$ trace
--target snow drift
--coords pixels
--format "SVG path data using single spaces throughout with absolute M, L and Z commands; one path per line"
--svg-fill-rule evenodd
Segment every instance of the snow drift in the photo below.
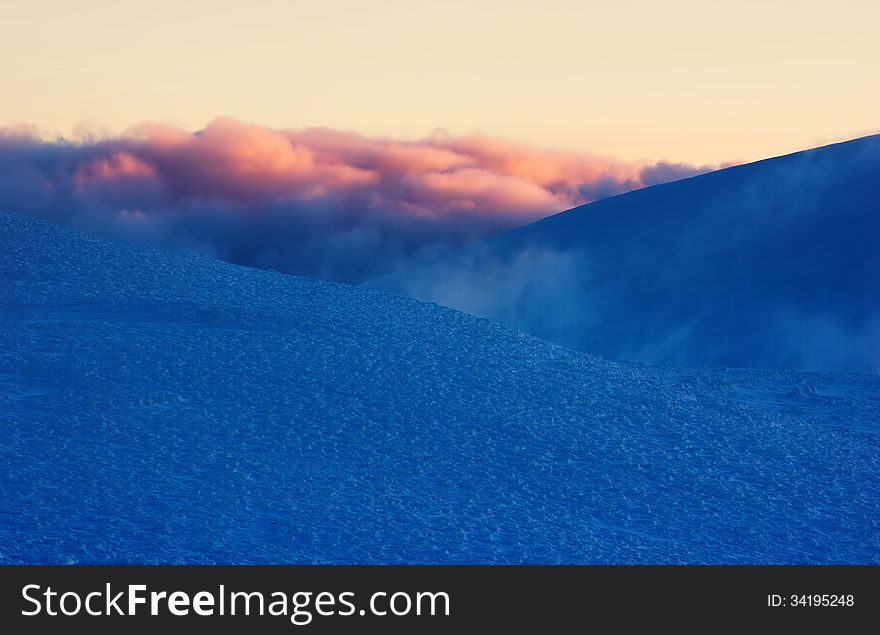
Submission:
M 880 232 L 880 136 L 874 136 L 719 171 L 606 199 L 565 212 L 488 240 L 437 261 L 426 261 L 373 283 L 378 288 L 464 310 L 562 344 L 614 358 L 662 363 L 880 372 L 880 257 L 876 248 Z
M 201 256 L 114 245 L 26 216 L 0 215 L 0 559 L 4 562 L 456 563 L 579 562 L 880 562 L 880 447 L 876 436 L 878 377 L 869 375 L 840 377 L 815 373 L 661 369 L 613 362 L 559 347 L 453 310 L 357 288 L 235 266 Z

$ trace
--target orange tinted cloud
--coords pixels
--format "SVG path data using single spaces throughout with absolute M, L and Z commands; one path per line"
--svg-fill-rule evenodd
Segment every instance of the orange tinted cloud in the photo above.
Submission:
M 470 135 L 456 138 L 448 138 L 441 142 L 447 147 L 459 153 L 472 157 L 474 161 L 488 169 L 533 182 L 543 187 L 577 188 L 581 184 L 605 177 L 611 177 L 623 182 L 637 179 L 644 163 L 624 162 L 601 156 L 554 150 L 540 149 L 506 140 L 479 135 Z
M 81 163 L 78 167 L 74 178 L 78 185 L 82 187 L 93 181 L 99 181 L 132 178 L 151 178 L 157 175 L 155 168 L 137 157 L 125 152 L 117 152 L 107 157 L 98 158 L 93 161 Z
M 409 200 L 414 206 L 422 206 L 426 213 L 440 213 L 457 210 L 504 210 L 510 213 L 528 215 L 538 210 L 554 210 L 568 204 L 536 183 L 509 175 L 492 172 L 482 168 L 465 168 L 452 171 L 422 173 L 408 176 L 404 181 Z
M 117 137 L 86 138 L 78 141 L 48 140 L 31 127 L 0 130 L 0 208 L 43 215 L 137 239 L 147 236 L 156 244 L 197 248 L 234 262 L 348 281 L 359 281 L 388 271 L 415 254 L 456 246 L 604 196 L 706 170 L 680 164 L 626 162 L 589 154 L 542 149 L 482 135 L 456 136 L 438 132 L 416 141 L 378 138 L 326 128 L 295 130 L 275 129 L 221 117 L 194 133 L 159 124 L 142 124 Z
M 309 198 L 327 192 L 343 193 L 371 189 L 371 199 L 392 203 L 400 198 L 407 208 L 442 214 L 444 209 L 467 209 L 532 216 L 547 214 L 590 201 L 597 182 L 610 186 L 614 193 L 641 186 L 640 173 L 649 165 L 587 154 L 540 149 L 483 135 L 455 136 L 436 134 L 414 142 L 370 138 L 350 132 L 321 128 L 301 130 L 278 130 L 221 117 L 193 135 L 174 128 L 154 125 L 137 127 L 119 141 L 127 144 L 130 152 L 157 167 L 161 177 L 172 184 L 171 190 L 181 196 L 231 197 L 251 200 L 265 198 Z

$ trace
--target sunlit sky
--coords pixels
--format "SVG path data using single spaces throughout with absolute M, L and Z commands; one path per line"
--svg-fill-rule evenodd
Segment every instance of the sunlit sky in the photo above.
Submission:
M 880 36 L 880 3 L 875 0 L 746 0 L 725 4 L 694 0 L 589 2 L 574 0 L 446 0 L 438 3 L 409 0 L 247 0 L 204 0 L 135 2 L 103 0 L 6 2 L 2 8 L 0 125 L 23 121 L 68 136 L 82 130 L 121 132 L 137 122 L 160 121 L 194 130 L 223 115 L 280 128 L 326 126 L 404 139 L 423 137 L 439 126 L 459 135 L 478 131 L 542 146 L 603 153 L 626 159 L 658 158 L 699 163 L 750 160 L 880 131 Z

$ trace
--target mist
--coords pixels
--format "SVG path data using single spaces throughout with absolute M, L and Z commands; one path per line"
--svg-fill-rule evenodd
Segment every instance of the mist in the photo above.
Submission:
M 563 345 L 617 359 L 686 366 L 712 365 L 880 373 L 880 260 L 876 248 L 880 225 L 880 140 L 877 136 L 719 171 L 610 198 L 563 213 L 443 258 L 419 263 L 373 283 L 378 288 L 464 310 Z

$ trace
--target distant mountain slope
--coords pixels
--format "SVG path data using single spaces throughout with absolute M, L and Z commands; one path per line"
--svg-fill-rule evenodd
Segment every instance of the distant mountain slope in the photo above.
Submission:
M 0 562 L 880 562 L 880 444 L 871 430 L 877 419 L 878 377 L 743 371 L 677 371 L 610 362 L 555 346 L 456 311 L 356 288 L 238 267 L 191 254 L 143 250 L 97 240 L 26 216 L 0 216 Z
M 423 263 L 373 283 L 378 288 L 458 308 L 562 344 L 613 358 L 665 363 L 880 372 L 880 135 L 731 168 L 594 202 L 501 235 L 436 262 Z

